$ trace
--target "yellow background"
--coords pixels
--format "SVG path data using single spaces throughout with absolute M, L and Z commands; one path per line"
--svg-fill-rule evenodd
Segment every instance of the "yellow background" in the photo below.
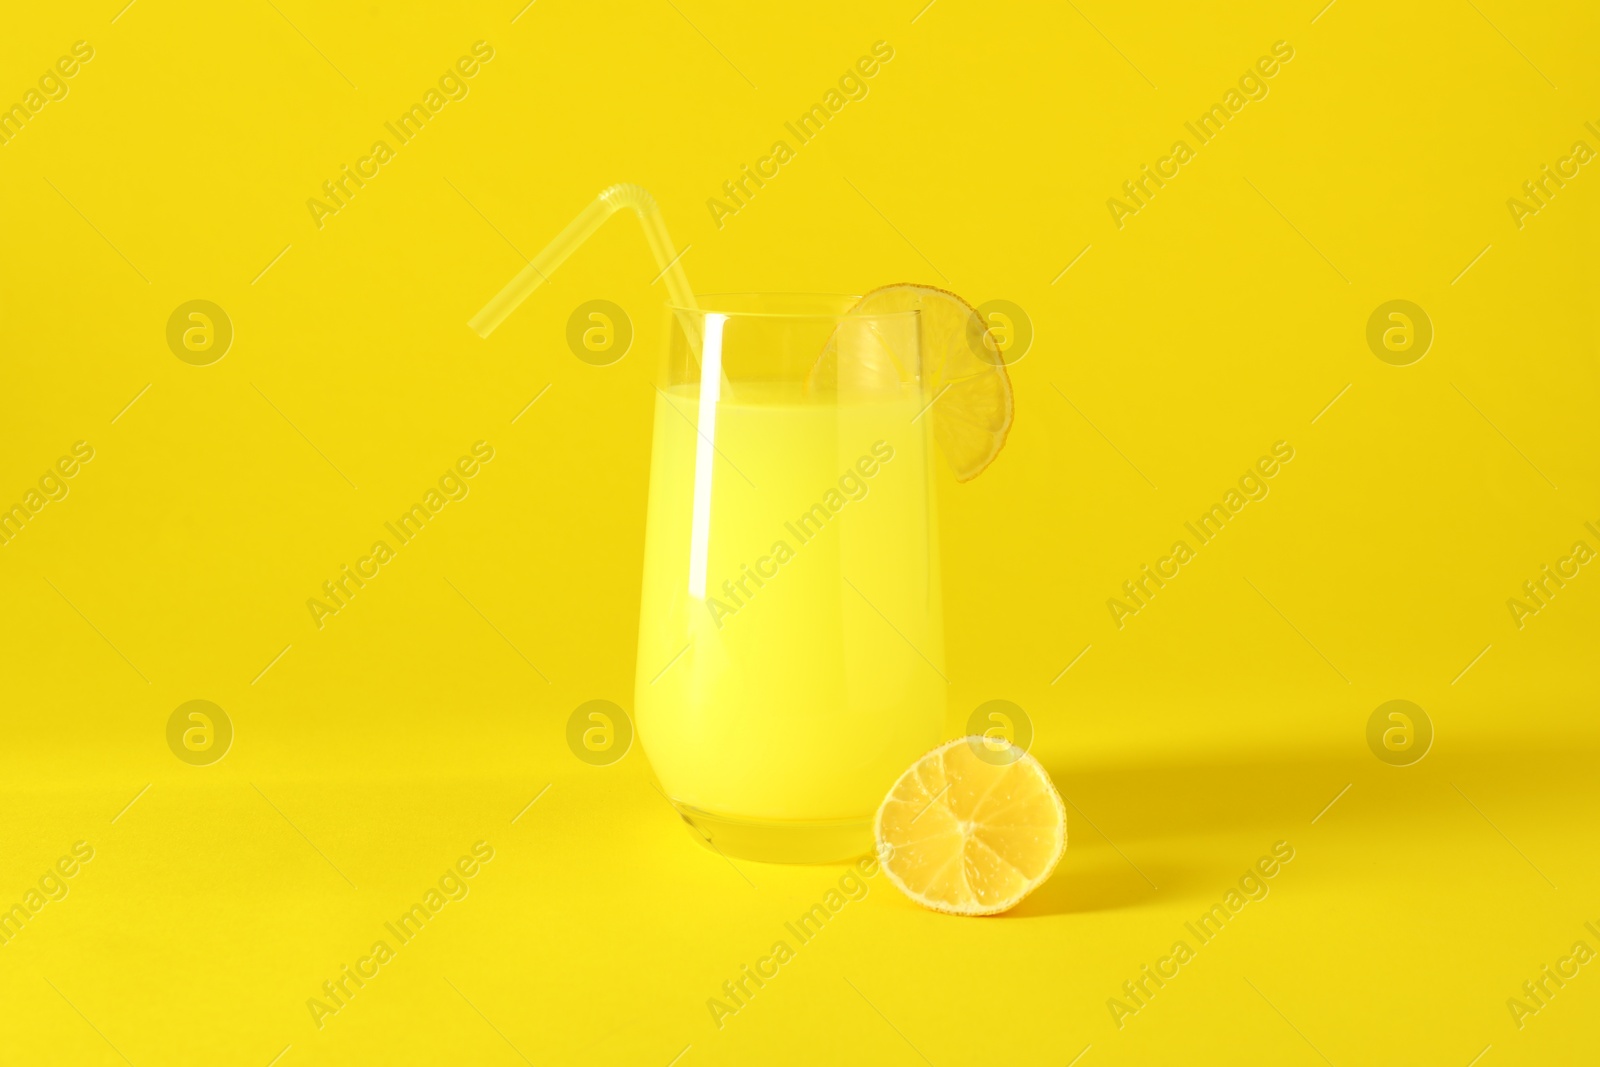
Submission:
M 1592 963 L 1519 1030 L 1505 1002 L 1600 923 L 1595 720 L 1600 581 L 1592 563 L 1519 631 L 1505 603 L 1600 521 L 1595 449 L 1594 163 L 1519 230 L 1505 202 L 1600 123 L 1596 10 L 1580 3 L 1029 4 L 826 2 L 781 7 L 724 0 L 348 5 L 104 0 L 10 10 L 0 42 L 0 100 L 17 100 L 79 39 L 96 54 L 0 153 L 7 235 L 0 284 L 0 502 L 15 502 L 79 439 L 96 455 L 0 554 L 0 904 L 9 906 L 80 839 L 96 854 L 0 953 L 0 1062 L 160 1064 L 887 1062 L 1063 1064 L 1217 1062 L 1242 1053 L 1286 1063 L 1573 1064 L 1594 1053 L 1600 972 Z M 465 321 L 601 187 L 625 179 L 656 193 L 697 290 L 855 290 L 911 279 L 1026 308 L 1037 340 L 1013 370 L 1017 424 L 993 468 L 943 496 L 951 735 L 982 700 L 1022 705 L 1069 807 L 1071 847 L 1053 880 L 1009 917 L 963 921 L 918 910 L 879 878 L 720 1030 L 705 1004 L 835 883 L 842 870 L 729 864 L 685 834 L 637 748 L 613 767 L 584 766 L 566 749 L 566 716 L 590 698 L 631 706 L 654 363 L 665 295 L 631 219 L 608 226 L 487 343 Z M 479 439 L 496 458 L 346 609 L 317 630 L 304 604 Z M 1296 458 L 1148 607 L 1118 630 L 1105 604 L 1279 439 Z M 471 886 L 320 1030 L 305 1005 L 479 839 L 496 849 Z M 1280 839 L 1297 851 L 1270 888 L 1120 1030 L 1106 1005 Z M 704 204 L 881 39 L 895 58 L 721 230 Z M 345 208 L 317 229 L 305 204 L 481 39 L 496 56 Z M 1295 58 L 1121 230 L 1105 204 L 1281 39 Z M 596 297 L 628 308 L 638 333 L 626 359 L 597 369 L 566 350 L 566 316 Z M 1407 368 L 1380 363 L 1364 341 L 1372 309 L 1399 297 L 1423 306 L 1436 329 L 1431 352 Z M 1388 767 L 1366 747 L 1367 716 L 1391 698 L 1425 708 L 1437 737 L 1420 764 Z M 221 762 L 192 768 L 166 747 L 167 717 L 191 698 L 222 706 L 237 734 Z M 237 335 L 220 363 L 191 367 L 166 347 L 168 315 L 192 298 L 224 307 Z

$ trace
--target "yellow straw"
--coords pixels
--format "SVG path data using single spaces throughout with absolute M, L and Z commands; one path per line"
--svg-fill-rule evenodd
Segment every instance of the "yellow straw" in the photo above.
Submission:
M 480 337 L 486 338 L 541 284 L 612 215 L 624 208 L 632 209 L 639 217 L 649 246 L 666 284 L 670 301 L 677 308 L 697 311 L 697 305 L 654 198 L 642 187 L 623 183 L 606 188 L 553 240 L 488 303 L 468 323 Z M 688 333 L 692 350 L 698 351 L 698 329 L 690 328 Z

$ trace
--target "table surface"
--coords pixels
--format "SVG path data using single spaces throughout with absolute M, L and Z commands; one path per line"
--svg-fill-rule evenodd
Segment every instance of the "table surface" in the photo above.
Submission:
M 0 952 L 0 995 L 9 1006 L 5 1062 L 263 1063 L 385 1062 L 678 1063 L 826 1062 L 847 1058 L 902 1064 L 1205 1062 L 1242 1048 L 1287 1063 L 1458 1063 L 1577 1063 L 1595 1043 L 1597 979 L 1571 958 L 1576 943 L 1600 947 L 1594 748 L 1522 751 L 1510 743 L 1439 750 L 1411 768 L 1386 767 L 1364 751 L 1048 762 L 1069 803 L 1069 849 L 1054 878 L 1010 914 L 985 920 L 948 917 L 918 908 L 875 872 L 858 892 L 845 867 L 793 867 L 728 860 L 695 841 L 656 791 L 637 750 L 611 768 L 564 767 L 551 774 L 287 775 L 240 752 L 213 767 L 161 773 L 146 787 L 124 769 L 63 785 L 11 780 L 5 792 L 4 888 L 17 899 L 81 841 L 94 851 Z M 793 953 L 761 987 L 744 976 L 781 941 Z M 820 904 L 829 918 L 820 930 L 795 925 Z M 1544 980 L 1553 994 L 1542 1007 L 1521 986 Z M 1561 987 L 1544 977 L 1546 964 L 1578 973 Z M 420 903 L 426 925 L 398 925 Z M 743 980 L 747 994 L 733 1000 L 723 984 Z M 345 981 L 337 1000 L 322 983 Z

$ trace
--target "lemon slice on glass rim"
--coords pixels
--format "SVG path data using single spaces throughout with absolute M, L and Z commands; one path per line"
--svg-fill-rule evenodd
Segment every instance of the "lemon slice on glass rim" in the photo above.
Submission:
M 976 310 L 958 295 L 936 287 L 905 283 L 883 286 L 864 295 L 850 311 L 851 315 L 887 315 L 910 311 L 920 312 L 920 367 L 924 401 L 932 420 L 935 441 L 961 483 L 971 480 L 988 467 L 1001 450 L 1013 422 L 1012 390 L 1004 361 L 987 326 Z M 864 351 L 862 362 L 849 370 L 858 381 L 893 383 L 907 380 L 908 371 L 887 347 Z M 839 373 L 837 347 L 831 342 L 812 371 L 813 385 Z
M 880 864 L 892 883 L 918 904 L 949 914 L 973 916 L 998 914 L 1015 906 L 1052 875 L 1066 848 L 1066 812 L 1061 798 L 1041 763 L 1017 747 L 977 736 L 954 739 L 927 754 L 910 767 L 892 787 L 876 814 L 874 830 Z

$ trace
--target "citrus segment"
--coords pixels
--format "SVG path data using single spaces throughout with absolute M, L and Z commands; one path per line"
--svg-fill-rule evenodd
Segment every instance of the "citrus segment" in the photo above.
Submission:
M 911 310 L 920 311 L 922 376 L 926 395 L 932 403 L 933 433 L 943 455 L 951 464 L 959 481 L 968 481 L 983 471 L 997 456 L 1011 427 L 1013 412 L 1012 390 L 1003 360 L 982 346 L 991 343 L 987 326 L 972 307 L 958 295 L 936 287 L 896 283 L 867 293 L 855 308 L 856 313 L 877 314 Z
M 876 815 L 875 834 L 882 866 L 892 882 L 916 902 L 937 910 L 960 915 L 991 915 L 1013 907 L 1051 876 L 1066 847 L 1066 808 L 1043 766 L 1013 745 L 1004 760 L 995 761 L 994 742 L 980 737 L 956 739 L 925 755 L 896 781 Z M 986 746 L 982 759 L 976 749 Z

